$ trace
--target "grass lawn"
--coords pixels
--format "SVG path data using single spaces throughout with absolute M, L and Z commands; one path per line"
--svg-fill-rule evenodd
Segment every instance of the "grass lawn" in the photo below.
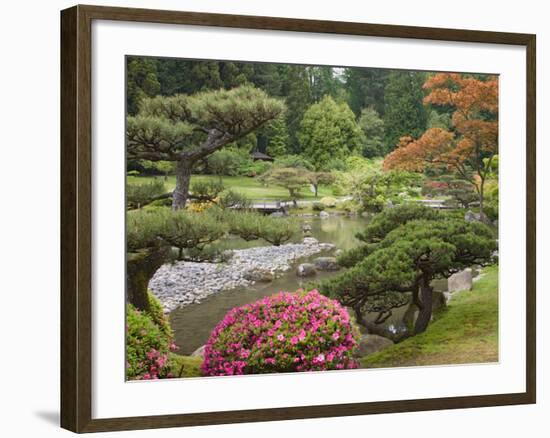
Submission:
M 223 176 L 222 180 L 225 186 L 234 190 L 244 195 L 250 199 L 272 199 L 285 200 L 290 199 L 288 190 L 274 185 L 268 187 L 264 186 L 255 178 L 238 176 Z M 131 184 L 142 184 L 152 180 L 155 177 L 149 176 L 127 176 L 127 182 Z M 192 175 L 191 184 L 195 181 L 217 180 L 220 177 L 209 175 Z M 332 196 L 332 188 L 329 186 L 321 186 L 319 189 L 319 198 L 326 196 Z M 172 191 L 176 185 L 175 176 L 169 176 L 165 184 L 167 191 Z M 308 186 L 301 190 L 302 199 L 307 199 L 314 200 L 315 198 Z M 163 179 L 162 175 L 155 178 Z
M 475 283 L 472 291 L 461 292 L 455 295 L 447 307 L 437 312 L 432 323 L 424 333 L 407 339 L 384 350 L 361 359 L 361 368 L 372 368 L 429 365 L 494 362 L 498 361 L 498 266 L 492 266 L 484 269 L 484 277 Z

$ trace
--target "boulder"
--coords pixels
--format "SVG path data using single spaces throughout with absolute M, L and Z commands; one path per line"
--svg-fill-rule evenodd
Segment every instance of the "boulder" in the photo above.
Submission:
M 393 342 L 397 343 L 411 336 L 412 334 L 407 324 L 403 321 L 391 321 L 389 320 L 381 324 L 378 324 L 374 322 L 367 320 L 365 324 L 367 329 L 368 333 L 377 335 L 381 337 L 385 338 Z M 413 319 L 415 316 L 413 313 Z
M 486 214 L 479 212 L 474 212 L 470 210 L 468 210 L 465 214 L 464 219 L 469 222 L 480 222 L 485 224 L 490 225 L 492 224 L 490 220 L 487 216 Z
M 253 268 L 243 274 L 246 280 L 257 282 L 271 282 L 274 278 L 274 274 L 270 270 L 261 268 Z
M 296 275 L 300 277 L 305 277 L 314 276 L 317 272 L 314 264 L 308 263 L 303 263 L 299 265 L 298 265 L 296 269 Z
M 455 292 L 467 290 L 472 290 L 472 269 L 468 268 L 452 275 L 448 279 L 448 291 L 452 293 Z
M 315 268 L 320 271 L 335 271 L 340 269 L 340 267 L 337 262 L 335 257 L 319 257 L 314 260 Z
M 301 226 L 303 232 L 311 232 L 312 230 L 311 224 L 307 223 L 302 224 L 302 228 Z
M 342 249 L 338 249 L 334 252 L 334 256 L 337 257 L 341 256 L 344 252 Z
M 335 245 L 330 243 L 319 243 L 319 247 L 324 251 L 329 251 L 334 249 L 335 247 Z
M 205 344 L 194 351 L 191 355 L 191 357 L 199 357 L 204 358 L 204 356 Z
M 394 345 L 394 344 L 390 339 L 380 336 L 373 334 L 365 334 L 361 336 L 358 344 L 357 355 L 359 357 L 364 357 Z
M 303 244 L 308 245 L 318 245 L 319 241 L 316 238 L 312 237 L 305 237 L 303 240 Z
M 330 216 L 329 213 L 325 212 L 326 211 L 322 211 L 319 213 L 319 217 L 322 219 L 326 219 Z
M 277 211 L 272 213 L 269 215 L 272 217 L 284 217 L 285 215 L 285 213 L 281 211 Z

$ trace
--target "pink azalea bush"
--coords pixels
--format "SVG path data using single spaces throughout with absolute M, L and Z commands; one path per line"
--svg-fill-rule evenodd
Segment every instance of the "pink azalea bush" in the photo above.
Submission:
M 126 375 L 129 380 L 148 380 L 171 377 L 168 365 L 168 353 L 177 349 L 172 339 L 172 333 L 164 315 L 158 313 L 157 306 L 151 306 L 151 312 L 140 311 L 128 303 L 126 319 Z
M 345 369 L 357 368 L 357 361 L 352 357 L 357 345 L 357 333 L 353 327 L 347 310 L 337 302 L 322 295 L 316 290 L 308 292 L 299 291 L 295 293 L 282 292 L 247 305 L 232 309 L 214 329 L 205 347 L 204 354 L 204 361 L 201 367 L 203 374 L 210 376 Z

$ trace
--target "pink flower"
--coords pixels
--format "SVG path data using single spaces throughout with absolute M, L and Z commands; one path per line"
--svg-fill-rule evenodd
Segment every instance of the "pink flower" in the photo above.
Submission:
M 278 340 L 282 342 L 285 340 L 285 336 L 283 334 L 279 334 L 277 337 Z
M 290 341 L 292 345 L 296 345 L 299 341 L 298 337 L 297 336 L 293 336 Z

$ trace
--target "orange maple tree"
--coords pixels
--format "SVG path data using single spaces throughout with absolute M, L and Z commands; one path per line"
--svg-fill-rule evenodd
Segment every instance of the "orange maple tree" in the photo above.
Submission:
M 420 172 L 431 166 L 445 167 L 473 185 L 479 197 L 480 211 L 483 211 L 484 191 L 485 182 L 490 174 L 494 157 L 498 154 L 498 80 L 494 75 L 485 80 L 480 80 L 476 78 L 454 73 L 440 73 L 428 78 L 423 87 L 429 92 L 424 99 L 425 104 L 449 106 L 454 109 L 452 117 L 452 129 L 448 131 L 440 128 L 430 128 L 418 139 L 407 137 L 401 138 L 396 149 L 384 159 L 384 170 L 399 169 Z

